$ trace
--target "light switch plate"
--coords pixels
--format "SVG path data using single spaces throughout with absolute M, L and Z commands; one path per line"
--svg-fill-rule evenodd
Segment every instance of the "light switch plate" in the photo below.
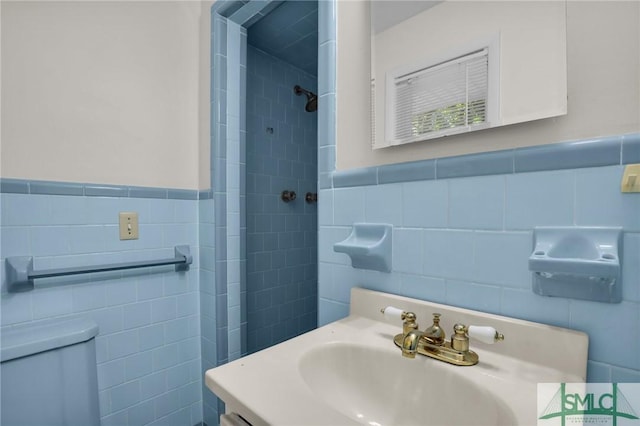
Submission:
M 625 166 L 624 173 L 622 178 L 621 187 L 621 192 L 629 193 L 634 192 L 640 192 L 640 164 L 633 164 Z
M 139 239 L 138 212 L 119 212 L 119 220 L 120 240 L 128 240 Z

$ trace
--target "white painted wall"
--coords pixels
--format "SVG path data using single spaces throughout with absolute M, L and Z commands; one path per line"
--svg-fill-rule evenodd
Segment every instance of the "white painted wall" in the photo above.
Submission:
M 565 116 L 534 121 L 435 140 L 376 150 L 371 150 L 369 114 L 369 81 L 370 59 L 368 5 L 365 1 L 338 1 L 337 112 L 337 169 L 346 169 L 497 150 L 639 131 L 640 127 L 640 3 L 619 1 L 567 2 L 567 22 L 568 112 Z
M 211 43 L 212 39 L 211 16 L 211 8 L 215 0 L 202 0 L 200 3 L 200 22 L 199 29 L 200 33 L 199 52 L 199 138 L 198 162 L 199 174 L 199 189 L 211 189 L 211 183 L 210 178 L 211 174 L 210 156 L 211 148 L 211 120 L 210 116 L 211 106 L 211 98 L 210 94 L 211 80 Z
M 370 78 L 371 58 L 370 35 L 370 12 L 368 0 L 350 1 L 338 1 L 336 5 L 336 118 L 337 169 L 356 167 L 360 163 L 360 159 L 355 157 L 362 155 L 368 156 L 371 149 L 370 95 Z
M 200 99 L 203 70 L 201 42 L 201 13 L 207 9 L 198 2 L 25 2 L 3 2 L 1 19 L 2 45 L 2 177 L 110 184 L 197 189 L 205 179 L 199 175 L 199 169 L 209 166 L 199 163 L 199 140 L 203 138 L 207 104 Z M 208 33 L 202 43 L 208 43 Z

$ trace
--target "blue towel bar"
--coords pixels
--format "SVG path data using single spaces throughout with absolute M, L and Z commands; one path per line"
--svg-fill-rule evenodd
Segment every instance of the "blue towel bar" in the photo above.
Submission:
M 20 292 L 34 290 L 34 279 L 91 273 L 113 271 L 158 266 L 175 265 L 175 271 L 187 271 L 192 262 L 192 258 L 188 244 L 174 247 L 175 257 L 170 259 L 116 263 L 103 265 L 63 268 L 33 271 L 33 257 L 24 256 L 18 257 L 12 257 L 5 259 L 5 266 L 7 278 L 7 292 Z

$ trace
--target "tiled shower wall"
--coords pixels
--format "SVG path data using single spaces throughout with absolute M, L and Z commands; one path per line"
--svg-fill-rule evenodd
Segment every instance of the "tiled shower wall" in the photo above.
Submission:
M 357 286 L 585 331 L 590 337 L 588 379 L 594 382 L 640 382 L 640 218 L 640 194 L 622 194 L 619 188 L 625 163 L 640 163 L 640 133 L 540 148 L 514 150 L 343 172 L 333 175 L 333 187 L 321 190 L 319 252 L 319 324 L 323 325 L 348 314 L 350 287 Z M 533 229 L 537 226 L 621 226 L 624 234 L 623 263 L 623 303 L 612 304 L 538 296 L 532 292 L 528 261 L 533 245 Z M 393 223 L 393 273 L 383 273 L 352 268 L 347 255 L 333 252 L 333 244 L 346 238 L 355 222 Z M 612 165 L 591 167 L 603 163 Z
M 198 200 L 168 199 L 165 191 L 164 199 L 128 196 L 127 188 L 96 188 L 100 196 L 72 195 L 50 195 L 52 186 L 47 183 L 31 184 L 31 188 L 39 188 L 40 194 L 29 193 L 29 182 L 10 182 L 3 180 L 1 231 L 1 265 L 10 256 L 34 256 L 34 269 L 82 266 L 119 262 L 170 258 L 174 256 L 174 246 L 188 244 L 194 258 L 189 272 L 176 273 L 172 266 L 36 280 L 35 291 L 7 294 L 4 271 L 0 271 L 3 278 L 1 321 L 3 327 L 36 322 L 48 319 L 79 316 L 91 318 L 100 326 L 96 340 L 100 407 L 102 425 L 146 425 L 165 424 L 190 426 L 202 421 L 199 306 L 198 289 Z M 120 211 L 139 212 L 140 236 L 138 240 L 120 241 L 117 220 Z M 59 189 L 84 192 L 80 185 L 53 185 Z M 160 189 L 145 190 L 156 197 Z M 194 199 L 198 192 L 185 191 Z M 11 193 L 13 187 L 27 192 Z
M 246 30 L 243 26 L 249 24 L 279 5 L 279 2 L 264 2 L 216 1 L 212 7 L 212 73 L 211 86 L 212 92 L 211 114 L 211 172 L 214 209 L 215 237 L 212 249 L 215 253 L 215 330 L 202 330 L 204 339 L 206 334 L 215 335 L 215 340 L 203 341 L 208 347 L 203 348 L 203 363 L 218 365 L 237 358 L 247 351 L 247 324 L 246 261 L 241 255 L 246 252 L 246 214 L 239 213 L 246 210 L 246 122 L 245 109 L 246 77 Z M 205 423 L 215 424 L 219 413 L 224 412 L 224 407 L 214 395 L 205 389 L 203 405 Z M 319 121 L 328 123 L 334 99 L 323 99 L 324 91 L 319 87 L 321 101 L 318 108 Z M 335 4 L 333 0 L 319 3 L 320 22 L 329 22 Z M 328 59 L 323 62 L 319 75 L 329 77 L 327 73 L 334 70 L 331 64 L 336 62 L 330 54 Z M 324 26 L 318 30 L 320 38 L 328 31 Z M 214 359 L 210 356 L 214 349 L 218 356 Z M 227 237 L 239 235 L 234 241 Z
M 294 67 L 248 45 L 247 60 L 247 315 L 247 350 L 251 353 L 315 328 L 317 313 L 317 204 L 305 202 L 305 192 L 317 193 L 317 112 L 305 112 L 306 96 L 295 96 L 293 88 L 296 84 L 313 92 L 317 91 L 316 77 Z M 280 195 L 283 190 L 294 190 L 298 199 L 288 203 L 281 201 Z

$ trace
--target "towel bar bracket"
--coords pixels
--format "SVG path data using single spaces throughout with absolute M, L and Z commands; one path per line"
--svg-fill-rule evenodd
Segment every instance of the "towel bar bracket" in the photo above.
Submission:
M 188 270 L 193 259 L 188 245 L 180 245 L 174 247 L 175 258 L 156 260 L 116 263 L 103 265 L 50 269 L 35 271 L 33 268 L 33 257 L 28 256 L 10 257 L 5 259 L 6 280 L 7 284 L 7 291 L 11 293 L 29 291 L 34 289 L 34 279 L 47 278 L 71 275 L 132 269 L 157 266 L 171 265 L 175 265 L 175 272 Z

